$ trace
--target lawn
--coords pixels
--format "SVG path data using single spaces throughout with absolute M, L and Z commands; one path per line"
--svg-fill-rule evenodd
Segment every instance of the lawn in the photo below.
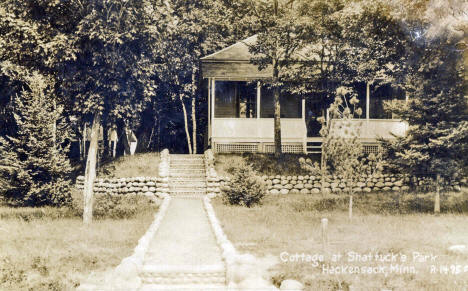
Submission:
M 142 153 L 136 154 L 132 156 L 122 156 L 114 160 L 103 165 L 98 171 L 98 177 L 120 178 L 129 177 L 138 177 L 136 176 L 151 177 L 158 176 L 159 158 L 159 153 L 154 152 L 152 153 Z
M 0 207 L 0 216 L 4 217 L 0 221 L 0 290 L 68 290 L 77 287 L 82 279 L 93 272 L 100 272 L 117 266 L 123 258 L 131 255 L 140 237 L 144 234 L 154 218 L 155 209 L 147 208 L 134 217 L 127 219 L 107 219 L 95 220 L 89 228 L 84 227 L 80 217 L 63 218 L 68 211 L 63 209 L 44 208 L 24 209 L 14 209 L 6 207 Z
M 349 220 L 345 205 L 331 210 L 318 211 L 313 207 L 309 207 L 308 201 L 314 197 L 310 195 L 285 195 L 283 196 L 267 196 L 262 205 L 249 208 L 225 205 L 220 198 L 212 200 L 216 213 L 228 237 L 241 252 L 250 252 L 260 257 L 271 255 L 278 259 L 278 264 L 270 270 L 272 279 L 276 283 L 288 278 L 296 279 L 306 284 L 306 290 L 350 290 L 350 285 L 359 290 L 458 290 L 468 285 L 468 256 L 449 253 L 446 249 L 451 245 L 468 243 L 468 217 L 457 214 L 443 214 L 437 217 L 430 214 L 385 214 L 369 211 L 363 203 L 355 209 L 352 221 Z M 385 266 L 389 269 L 392 265 L 404 266 L 399 274 L 395 269 L 386 276 L 382 274 L 327 274 L 325 270 L 331 266 L 339 267 L 343 266 L 366 267 Z M 347 262 L 357 257 L 348 257 L 352 251 L 362 255 L 359 259 L 364 260 L 366 254 L 371 253 L 374 259 L 375 254 L 395 254 L 396 261 L 392 263 L 371 261 L 363 262 Z M 329 246 L 323 248 L 321 232 L 321 218 L 328 218 L 328 228 Z M 424 257 L 419 257 L 413 262 L 414 253 L 437 256 L 433 261 L 418 262 Z M 463 269 L 459 275 L 439 273 L 446 265 L 449 272 L 457 272 L 457 264 Z M 430 271 L 431 265 L 435 266 L 437 271 L 431 275 Z M 335 256 L 336 261 L 332 261 L 334 253 L 343 257 Z M 403 255 L 407 255 L 407 260 L 402 263 Z M 323 260 L 312 255 L 324 256 Z M 306 260 L 301 260 L 304 253 Z M 412 267 L 417 273 L 413 274 Z M 301 256 L 298 260 L 296 254 Z

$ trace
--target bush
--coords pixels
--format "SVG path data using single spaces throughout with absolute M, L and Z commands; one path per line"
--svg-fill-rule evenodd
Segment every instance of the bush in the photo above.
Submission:
M 233 175 L 231 179 L 230 187 L 223 188 L 224 197 L 227 202 L 232 205 L 240 205 L 249 207 L 255 204 L 260 203 L 265 194 L 267 189 L 265 183 L 261 177 L 253 169 L 251 165 L 242 165 L 237 168 L 233 170 Z

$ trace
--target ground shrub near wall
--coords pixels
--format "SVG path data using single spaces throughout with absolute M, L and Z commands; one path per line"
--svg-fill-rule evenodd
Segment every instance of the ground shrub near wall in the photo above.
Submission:
M 234 169 L 230 184 L 230 185 L 222 189 L 225 201 L 232 205 L 240 205 L 249 207 L 255 204 L 260 203 L 265 194 L 267 189 L 265 183 L 261 177 L 253 169 L 251 165 L 243 165 L 239 167 Z

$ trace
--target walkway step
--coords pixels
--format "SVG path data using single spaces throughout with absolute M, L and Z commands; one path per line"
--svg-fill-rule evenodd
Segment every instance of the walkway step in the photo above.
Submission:
M 169 190 L 169 194 L 172 196 L 178 197 L 181 196 L 191 196 L 195 195 L 198 196 L 202 196 L 206 195 L 207 191 L 205 190 Z
M 172 164 L 170 165 L 171 169 L 205 169 L 205 165 L 203 164 L 198 164 L 192 163 L 194 164 Z
M 173 190 L 174 191 L 178 190 L 183 191 L 192 191 L 190 190 L 199 191 L 206 190 L 207 186 L 205 185 L 194 186 L 190 185 L 171 185 L 169 188 L 169 190 Z
M 204 155 L 171 155 L 170 157 L 171 161 L 176 160 L 202 160 L 204 159 Z
M 205 169 L 193 169 L 179 168 L 175 169 L 171 167 L 170 172 L 174 174 L 182 173 L 180 174 L 187 173 L 204 173 L 206 172 Z
M 188 265 L 146 265 L 141 269 L 140 274 L 143 283 L 147 283 L 164 285 L 179 284 L 225 284 L 226 274 L 224 264 L 217 264 L 213 265 L 202 265 L 198 266 Z
M 197 176 L 193 177 L 181 176 L 180 177 L 174 176 L 175 177 L 170 177 L 169 183 L 194 183 L 201 182 L 206 183 L 206 177 L 204 176 Z
M 170 178 L 173 179 L 174 177 L 189 178 L 199 178 L 203 177 L 204 178 L 206 177 L 206 173 L 205 172 L 201 173 L 195 173 L 192 172 L 188 173 L 170 173 Z
M 170 161 L 170 164 L 174 165 L 175 164 L 205 164 L 204 159 L 175 159 Z
M 181 187 L 185 188 L 196 187 L 205 187 L 207 186 L 205 181 L 185 181 L 171 180 L 169 184 L 169 187 Z
M 145 284 L 139 289 L 142 291 L 153 291 L 157 290 L 164 291 L 177 291 L 226 291 L 227 289 L 225 285 L 223 284 L 218 284 L 202 285 L 196 284 L 198 285 L 167 285 L 149 284 Z

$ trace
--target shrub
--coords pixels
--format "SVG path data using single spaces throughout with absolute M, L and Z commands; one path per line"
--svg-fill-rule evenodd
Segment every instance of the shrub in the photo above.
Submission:
M 237 168 L 233 170 L 233 177 L 232 175 L 230 186 L 223 189 L 224 198 L 229 204 L 234 205 L 240 205 L 249 207 L 255 204 L 260 203 L 265 194 L 267 189 L 265 183 L 261 177 L 253 169 L 251 165 L 242 165 Z

